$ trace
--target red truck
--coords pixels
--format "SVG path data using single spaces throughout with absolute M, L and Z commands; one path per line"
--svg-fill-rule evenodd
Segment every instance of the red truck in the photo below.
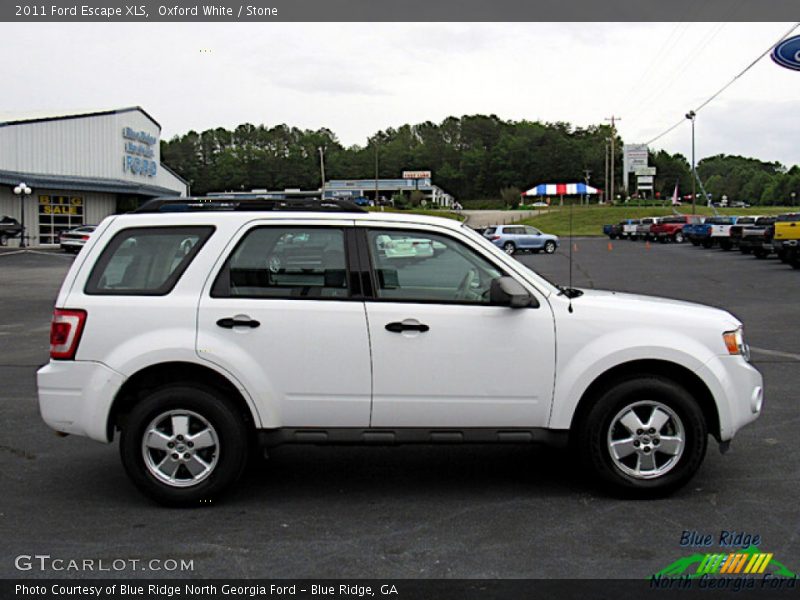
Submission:
M 683 231 L 684 226 L 688 224 L 699 224 L 703 222 L 703 217 L 699 215 L 675 215 L 662 218 L 659 222 L 651 226 L 650 233 L 651 237 L 663 243 L 670 241 L 678 243 L 682 243 L 686 240 Z

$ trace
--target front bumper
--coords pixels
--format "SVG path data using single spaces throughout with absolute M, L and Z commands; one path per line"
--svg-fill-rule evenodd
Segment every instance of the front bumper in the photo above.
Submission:
M 99 362 L 77 361 L 56 361 L 52 360 L 37 372 L 37 381 L 40 413 L 45 423 L 56 431 L 88 437 L 98 441 L 107 442 L 111 441 L 107 427 L 111 406 L 116 395 L 124 381 L 124 376 Z
M 763 401 L 763 378 L 761 373 L 739 355 L 719 356 L 712 359 L 697 371 L 697 375 L 707 383 L 716 401 L 720 424 L 720 440 L 724 442 L 732 439 L 736 432 L 744 426 L 756 420 L 761 413 Z

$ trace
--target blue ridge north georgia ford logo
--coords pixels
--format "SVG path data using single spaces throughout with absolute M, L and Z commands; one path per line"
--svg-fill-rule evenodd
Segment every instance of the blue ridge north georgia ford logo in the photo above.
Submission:
M 789 69 L 800 70 L 800 34 L 782 41 L 776 45 L 772 51 L 771 56 L 772 60 L 781 66 Z

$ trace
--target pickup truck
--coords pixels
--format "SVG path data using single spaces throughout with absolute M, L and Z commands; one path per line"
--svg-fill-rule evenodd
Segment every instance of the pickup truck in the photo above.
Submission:
M 622 238 L 623 227 L 625 223 L 624 221 L 617 224 L 608 224 L 603 226 L 603 234 L 608 236 L 610 240 L 618 239 Z
M 655 224 L 651 227 L 651 236 L 663 243 L 670 241 L 677 243 L 683 243 L 686 238 L 684 232 L 684 228 L 690 224 L 698 224 L 703 222 L 703 217 L 696 215 L 676 215 L 662 218 L 659 223 Z
M 753 254 L 759 258 L 764 258 L 773 250 L 766 251 L 765 244 L 767 240 L 768 228 L 775 225 L 776 217 L 758 217 L 752 225 L 737 225 L 731 228 L 732 233 L 737 228 L 741 227 L 738 245 L 739 249 L 742 254 Z M 771 245 L 771 235 L 770 237 L 770 247 Z
M 683 231 L 684 238 L 690 241 L 695 246 L 699 246 L 701 242 L 700 235 L 704 230 L 704 218 L 698 223 L 689 223 L 684 226 Z
M 776 220 L 775 225 L 773 242 L 776 252 L 781 260 L 790 264 L 793 268 L 800 269 L 800 251 L 798 247 L 800 244 L 800 213 L 791 213 L 778 216 Z
M 730 244 L 729 235 L 730 227 L 736 223 L 737 217 L 721 216 L 715 216 L 706 219 L 703 225 L 699 226 L 695 237 L 703 247 L 707 249 L 717 245 L 723 246 Z
M 622 237 L 631 240 L 636 240 L 636 233 L 638 226 L 640 223 L 640 219 L 630 219 L 624 222 L 622 232 Z
M 19 222 L 14 218 L 7 216 L 2 216 L 0 219 L 0 246 L 5 246 L 10 238 L 18 237 L 22 233 L 22 228 Z
M 742 239 L 743 231 L 746 227 L 753 226 L 756 222 L 759 216 L 744 216 L 738 218 L 735 225 L 731 226 L 729 230 L 729 234 L 727 243 L 721 245 L 722 249 L 727 251 L 739 247 Z
M 659 217 L 650 217 L 641 219 L 639 224 L 637 225 L 635 235 L 632 239 L 643 239 L 648 241 L 653 238 L 652 227 L 660 222 L 663 219 Z

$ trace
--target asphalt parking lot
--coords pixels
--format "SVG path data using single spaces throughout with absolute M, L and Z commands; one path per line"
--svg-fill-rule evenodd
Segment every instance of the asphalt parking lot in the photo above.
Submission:
M 47 360 L 49 319 L 57 289 L 72 259 L 57 253 L 2 254 L 0 262 L 0 577 L 52 577 L 63 573 L 15 570 L 14 558 L 21 554 L 46 554 L 67 559 L 193 559 L 194 571 L 136 575 L 182 577 L 569 578 L 644 578 L 690 552 L 678 545 L 683 530 L 719 535 L 721 529 L 761 536 L 761 548 L 796 572 L 800 569 L 800 465 L 798 448 L 800 371 L 800 273 L 775 260 L 761 261 L 733 252 L 637 242 L 582 239 L 574 241 L 573 285 L 667 296 L 725 307 L 745 322 L 754 362 L 765 376 L 767 394 L 763 417 L 739 433 L 729 454 L 722 456 L 712 443 L 703 466 L 691 484 L 667 500 L 625 501 L 603 495 L 575 476 L 565 452 L 521 446 L 358 448 L 281 447 L 249 471 L 239 487 L 218 505 L 186 511 L 158 507 L 138 494 L 122 470 L 116 448 L 74 437 L 58 438 L 39 419 L 35 394 L 35 370 Z M 568 242 L 554 255 L 522 255 L 520 260 L 558 283 L 568 282 Z

